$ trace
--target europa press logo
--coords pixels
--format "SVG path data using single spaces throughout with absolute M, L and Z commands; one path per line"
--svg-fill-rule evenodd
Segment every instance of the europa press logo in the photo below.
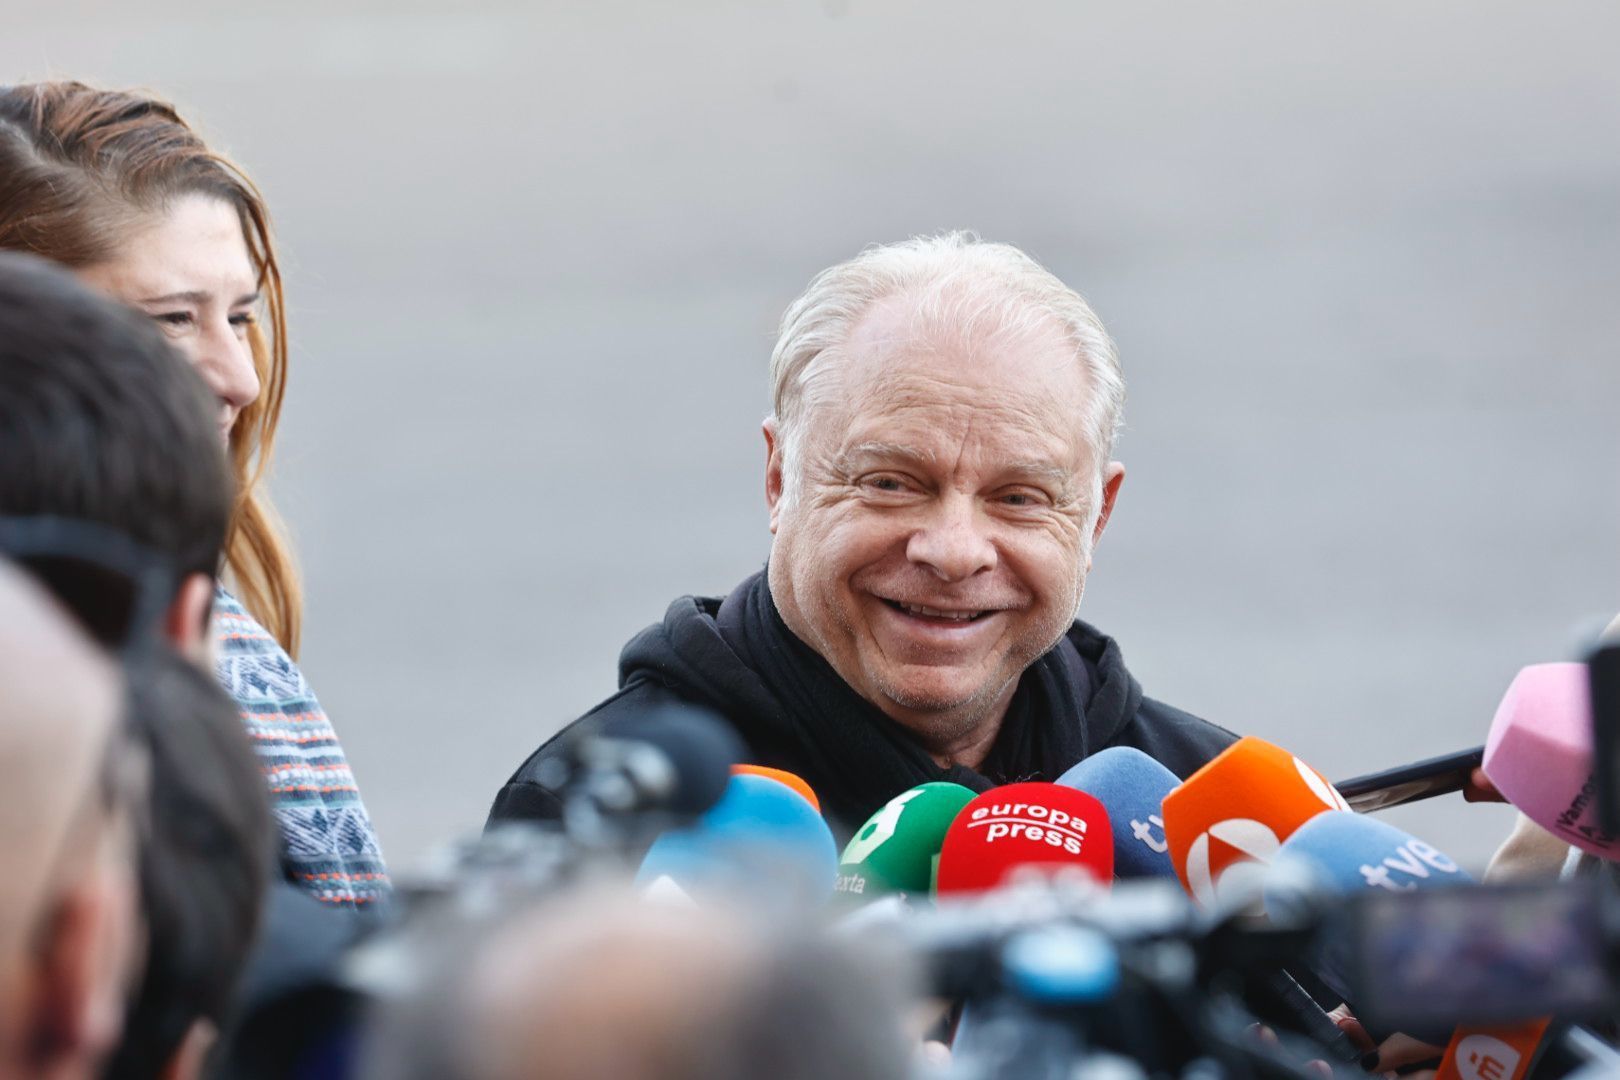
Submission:
M 1079 855 L 1084 845 L 1087 823 L 1082 819 L 1076 820 L 1065 810 L 1036 803 L 1006 802 L 974 808 L 969 814 L 967 829 L 982 830 L 982 842 L 988 846 L 1002 840 L 1023 838 L 1027 842 L 1061 849 L 1071 855 Z
M 1080 790 L 1046 782 L 1031 781 L 1007 785 L 978 795 L 962 809 L 949 828 L 940 851 L 935 887 L 939 894 L 990 890 L 1023 878 L 1058 879 L 1076 871 L 1092 881 L 1112 880 L 1114 851 L 1105 807 L 1094 797 Z
M 1185 870 L 1188 887 L 1197 901 L 1206 908 L 1216 908 L 1258 897 L 1265 870 L 1280 848 L 1283 841 L 1269 825 L 1251 818 L 1233 818 L 1216 822 L 1194 839 L 1188 851 Z M 1326 779 L 1299 759 L 1290 755 L 1293 765 L 1311 797 L 1321 804 L 1321 810 L 1350 810 L 1349 804 Z

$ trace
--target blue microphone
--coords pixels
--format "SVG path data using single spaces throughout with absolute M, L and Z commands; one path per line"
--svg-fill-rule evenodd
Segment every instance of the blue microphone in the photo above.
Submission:
M 1101 801 L 1107 811 L 1114 841 L 1114 870 L 1116 878 L 1176 878 L 1164 831 L 1161 807 L 1164 796 L 1181 784 L 1178 778 L 1163 765 L 1136 748 L 1110 747 L 1091 755 L 1064 773 L 1056 783 L 1084 791 Z
M 1303 868 L 1317 886 L 1343 895 L 1372 888 L 1397 891 L 1472 883 L 1473 879 L 1448 857 L 1430 845 L 1382 821 L 1352 812 L 1326 811 L 1301 826 L 1281 847 L 1275 861 Z M 1272 899 L 1268 890 L 1268 910 Z
M 636 875 L 636 885 L 655 895 L 679 892 L 690 895 L 714 893 L 733 898 L 743 896 L 787 901 L 808 898 L 820 901 L 830 897 L 837 876 L 838 856 L 835 841 L 825 821 L 801 795 L 776 780 L 753 774 L 732 775 L 720 800 L 691 826 L 666 832 L 651 845 Z
M 1468 885 L 1474 880 L 1440 850 L 1382 821 L 1353 812 L 1331 811 L 1319 814 L 1296 830 L 1279 850 L 1267 879 L 1265 898 L 1267 913 L 1274 918 L 1293 918 L 1323 893 L 1346 896 L 1370 890 L 1397 892 Z M 1354 957 L 1350 955 L 1351 944 L 1343 935 L 1326 934 L 1319 943 L 1311 965 L 1322 981 L 1352 1004 Z M 1451 1028 L 1430 1028 L 1405 1032 L 1423 1041 L 1445 1046 L 1451 1036 Z M 1376 1041 L 1390 1033 L 1370 1031 Z
M 1114 869 L 1117 878 L 1146 878 L 1179 881 L 1169 849 L 1161 809 L 1165 797 L 1182 783 L 1168 768 L 1135 747 L 1109 747 L 1088 757 L 1059 777 L 1058 783 L 1085 791 L 1101 801 L 1108 814 L 1114 842 Z M 1345 1063 L 1357 1060 L 1360 1055 L 1345 1035 L 1286 970 L 1273 971 L 1257 994 L 1269 1007 L 1290 1018 L 1296 1027 L 1321 1043 L 1330 1057 Z

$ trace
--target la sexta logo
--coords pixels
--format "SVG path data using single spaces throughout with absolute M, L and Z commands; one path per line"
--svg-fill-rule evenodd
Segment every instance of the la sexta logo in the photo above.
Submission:
M 871 854 L 893 837 L 908 803 L 922 795 L 922 788 L 913 788 L 893 798 L 871 817 L 865 825 L 846 847 L 840 861 L 847 864 L 862 864 Z
M 1084 820 L 1075 818 L 1064 810 L 1031 803 L 1006 803 L 979 807 L 972 811 L 967 829 L 983 831 L 978 834 L 987 846 L 1006 840 L 1021 840 L 1061 849 L 1071 855 L 1079 855 L 1082 851 L 1087 826 Z

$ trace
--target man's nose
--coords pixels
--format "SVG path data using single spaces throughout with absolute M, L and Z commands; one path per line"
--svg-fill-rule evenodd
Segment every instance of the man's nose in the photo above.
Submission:
M 906 553 L 909 560 L 927 567 L 942 580 L 950 582 L 964 580 L 978 573 L 994 569 L 997 564 L 997 550 L 989 534 L 988 525 L 972 497 L 952 493 L 937 501 L 930 509 L 928 519 L 910 535 Z
M 210 389 L 221 399 L 238 411 L 246 408 L 258 397 L 261 387 L 247 335 L 239 335 L 238 328 L 221 319 L 217 324 L 211 324 L 204 338 L 198 367 Z

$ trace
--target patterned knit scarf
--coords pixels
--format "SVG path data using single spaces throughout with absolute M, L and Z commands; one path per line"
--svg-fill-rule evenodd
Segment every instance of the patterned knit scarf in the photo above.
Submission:
M 324 903 L 349 907 L 365 906 L 387 895 L 391 887 L 377 840 L 338 737 L 299 669 L 273 636 L 246 612 L 236 598 L 221 588 L 215 594 L 216 677 L 236 703 L 263 768 L 282 839 L 282 864 L 287 877 Z

